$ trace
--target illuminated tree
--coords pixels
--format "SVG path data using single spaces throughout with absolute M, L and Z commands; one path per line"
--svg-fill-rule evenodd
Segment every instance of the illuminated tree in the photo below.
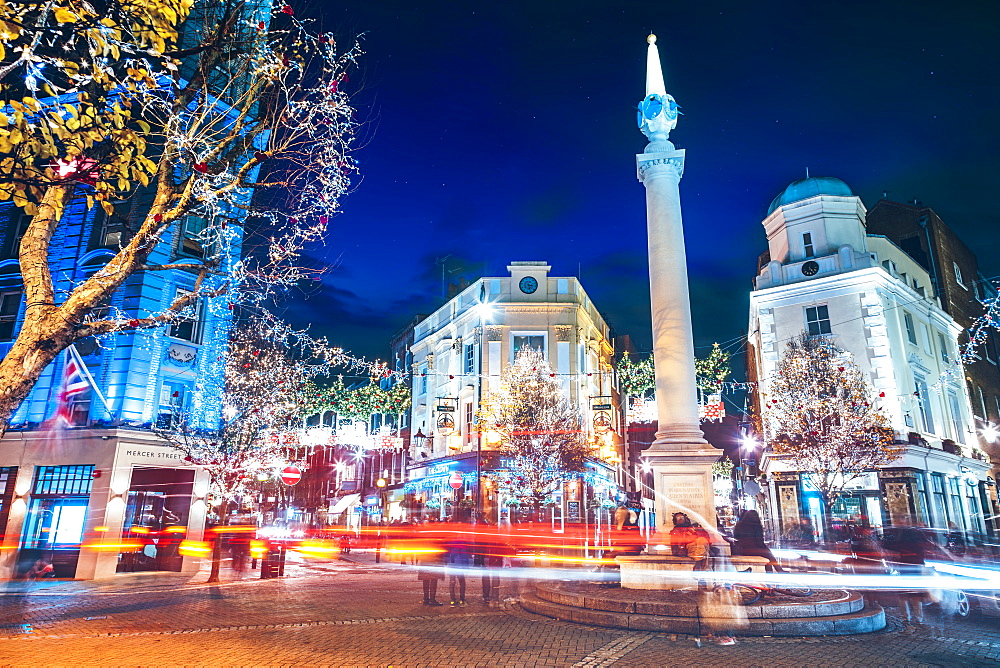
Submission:
M 358 363 L 338 349 L 330 347 L 324 339 L 315 339 L 265 314 L 236 325 L 230 335 L 226 351 L 218 363 L 222 368 L 222 382 L 216 393 L 223 406 L 223 419 L 219 430 L 208 432 L 190 429 L 186 415 L 176 415 L 173 427 L 158 433 L 165 441 L 185 454 L 185 459 L 205 469 L 210 476 L 211 492 L 217 501 L 215 505 L 221 524 L 226 522 L 230 503 L 249 496 L 259 477 L 272 478 L 276 470 L 288 463 L 286 450 L 278 439 L 279 432 L 298 427 L 304 407 L 310 402 L 305 388 L 308 381 L 329 374 L 334 367 Z M 210 581 L 217 581 L 219 573 L 219 542 L 217 540 Z
M 533 506 L 535 519 L 539 518 L 542 502 L 566 480 L 576 477 L 582 471 L 590 449 L 583 439 L 581 414 L 570 402 L 568 396 L 540 351 L 528 348 L 519 351 L 513 364 L 501 372 L 497 389 L 484 399 L 479 419 L 482 428 L 498 435 L 500 453 L 504 464 L 501 470 L 490 474 L 507 497 Z
M 655 376 L 652 356 L 633 362 L 629 354 L 625 352 L 618 364 L 616 369 L 622 391 L 625 398 L 631 396 L 640 397 L 655 388 Z
M 698 388 L 705 394 L 717 394 L 721 392 L 722 385 L 731 372 L 729 363 L 730 353 L 721 349 L 719 343 L 713 343 L 712 350 L 706 358 L 695 358 L 696 383 Z
M 853 362 L 852 356 L 823 337 L 803 336 L 791 341 L 778 363 L 768 384 L 768 394 L 763 397 L 762 421 L 772 453 L 798 470 L 807 473 L 829 509 L 846 485 L 864 473 L 897 459 L 905 449 L 894 444 L 893 432 L 860 368 Z
M 257 303 L 279 290 L 315 276 L 301 261 L 305 246 L 321 239 L 356 166 L 348 151 L 356 124 L 342 85 L 359 49 L 339 51 L 330 36 L 310 34 L 288 5 L 273 10 L 269 2 L 214 0 L 148 0 L 93 4 L 73 0 L 0 4 L 0 200 L 8 200 L 31 218 L 17 250 L 27 303 L 22 328 L 0 365 L 0 434 L 43 370 L 63 349 L 83 338 L 161 326 L 195 317 L 195 304 L 204 298 L 211 308 L 232 309 L 234 304 Z M 77 199 L 111 212 L 127 211 L 127 225 L 114 258 L 67 293 L 57 292 L 48 262 L 51 243 L 68 223 L 62 213 Z M 135 274 L 170 270 L 191 272 L 195 289 L 180 294 L 160 312 L 131 312 L 103 306 Z M 159 259 L 156 248 L 182 236 L 201 250 L 201 259 Z

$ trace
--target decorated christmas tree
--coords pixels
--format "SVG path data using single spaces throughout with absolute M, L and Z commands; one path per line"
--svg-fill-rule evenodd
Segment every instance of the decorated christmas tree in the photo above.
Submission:
M 209 474 L 214 510 L 221 524 L 226 524 L 231 504 L 248 498 L 260 481 L 270 479 L 285 465 L 293 462 L 278 436 L 280 432 L 300 426 L 303 406 L 310 400 L 305 390 L 307 381 L 328 374 L 332 368 L 350 360 L 341 350 L 329 347 L 324 339 L 315 339 L 266 314 L 238 323 L 230 334 L 225 353 L 216 362 L 222 366 L 222 382 L 214 394 L 222 404 L 223 420 L 218 430 L 208 432 L 188 428 L 189 418 L 183 414 L 175 415 L 169 429 L 157 432 L 165 441 L 185 454 L 185 459 L 205 469 Z M 217 581 L 219 574 L 219 543 L 217 539 L 210 581 Z
M 793 469 L 806 473 L 823 498 L 829 509 L 846 485 L 864 473 L 897 459 L 905 449 L 894 444 L 893 432 L 884 413 L 878 404 L 884 393 L 877 397 L 849 353 L 837 347 L 828 338 L 803 336 L 789 343 L 768 384 L 768 393 L 762 396 L 762 414 L 765 433 L 773 454 L 789 464 Z
M 497 434 L 504 467 L 492 475 L 508 500 L 531 505 L 537 520 L 543 502 L 567 480 L 577 476 L 583 470 L 585 459 L 590 451 L 581 428 L 582 422 L 579 410 L 571 404 L 566 392 L 540 351 L 528 348 L 519 351 L 513 364 L 501 373 L 497 388 L 485 398 L 480 415 L 481 429 Z

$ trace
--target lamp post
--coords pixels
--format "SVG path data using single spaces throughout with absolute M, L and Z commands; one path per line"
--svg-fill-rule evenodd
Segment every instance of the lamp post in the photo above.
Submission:
M 479 303 L 475 306 L 479 319 L 479 373 L 476 380 L 477 395 L 476 400 L 476 406 L 478 410 L 482 400 L 482 363 L 484 346 L 483 345 L 486 340 L 485 321 L 492 313 L 492 308 L 490 304 L 484 301 L 485 297 L 485 282 L 481 284 Z M 473 524 L 478 524 L 481 518 L 482 510 L 482 437 L 481 429 L 479 428 L 476 439 L 476 480 L 474 510 Z
M 407 455 L 415 460 L 416 458 L 416 452 L 423 449 L 428 438 L 419 427 L 417 432 L 410 437 L 410 444 L 415 447 L 412 455 L 409 454 L 409 448 L 407 448 Z M 408 510 L 413 504 L 412 497 L 406 504 Z M 404 462 L 404 471 L 406 466 Z
M 387 509 L 386 506 L 385 488 L 387 483 L 384 476 L 378 479 L 375 484 L 379 491 L 379 499 L 380 509 L 381 523 L 385 524 L 387 519 L 386 514 Z

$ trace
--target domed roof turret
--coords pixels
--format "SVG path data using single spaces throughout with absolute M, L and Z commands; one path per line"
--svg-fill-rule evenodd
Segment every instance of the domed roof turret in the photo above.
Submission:
M 771 203 L 768 210 L 768 216 L 781 206 L 819 195 L 853 196 L 853 193 L 846 183 L 836 177 L 811 177 L 790 183 Z

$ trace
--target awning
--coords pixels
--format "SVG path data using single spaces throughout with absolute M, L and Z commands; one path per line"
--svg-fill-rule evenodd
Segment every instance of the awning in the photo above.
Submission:
M 346 511 L 350 507 L 356 504 L 360 498 L 360 494 L 354 493 L 356 494 L 349 494 L 338 500 L 334 507 L 330 509 L 329 514 L 338 514 Z

